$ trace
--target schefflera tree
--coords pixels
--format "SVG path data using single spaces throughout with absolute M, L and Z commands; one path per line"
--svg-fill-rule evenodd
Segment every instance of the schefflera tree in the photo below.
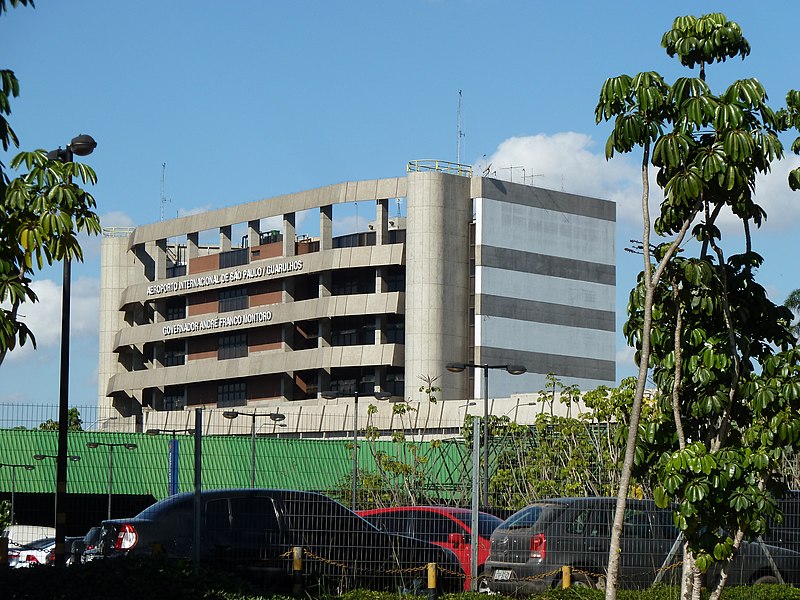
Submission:
M 722 570 L 714 595 L 724 587 L 731 558 L 743 542 L 764 533 L 768 517 L 778 517 L 774 497 L 781 492 L 780 465 L 785 453 L 800 444 L 800 356 L 793 346 L 789 310 L 774 304 L 753 277 L 763 258 L 752 249 L 751 226 L 760 226 L 767 215 L 754 199 L 756 174 L 769 172 L 771 163 L 784 156 L 779 133 L 798 125 L 798 93 L 789 91 L 786 109 L 770 109 L 764 88 L 756 78 L 733 81 L 721 94 L 714 93 L 706 81 L 706 67 L 740 56 L 743 60 L 751 50 L 739 26 L 719 13 L 678 17 L 662 39 L 662 46 L 685 67 L 700 70 L 697 77 L 680 77 L 671 86 L 655 71 L 611 78 L 603 84 L 596 110 L 596 121 L 614 121 L 606 147 L 607 158 L 641 148 L 643 238 L 640 248 L 644 266 L 630 297 L 624 333 L 636 352 L 638 374 L 614 520 L 606 585 L 606 599 L 616 598 L 624 507 L 634 469 L 654 469 L 658 479 L 655 495 L 660 506 L 675 506 L 675 523 L 685 539 L 682 596 L 699 598 L 701 574 L 713 566 Z M 640 418 L 647 376 L 651 370 L 661 399 L 654 417 L 643 424 Z M 724 246 L 717 222 L 724 210 L 740 220 L 742 235 L 731 236 L 735 253 Z M 659 199 L 652 208 L 649 184 L 651 166 L 655 168 Z M 790 174 L 790 187 L 797 189 L 798 172 Z

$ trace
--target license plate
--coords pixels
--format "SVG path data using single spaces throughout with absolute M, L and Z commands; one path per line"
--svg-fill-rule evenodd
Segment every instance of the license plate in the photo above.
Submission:
M 511 575 L 512 571 L 510 570 L 500 569 L 494 571 L 494 581 L 507 581 L 511 579 Z

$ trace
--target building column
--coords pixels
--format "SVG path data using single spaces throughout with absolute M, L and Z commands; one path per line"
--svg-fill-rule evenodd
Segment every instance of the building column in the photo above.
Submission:
M 232 234 L 232 225 L 227 225 L 219 228 L 219 248 L 220 252 L 226 252 L 231 250 L 232 244 L 231 240 Z
M 376 234 L 376 245 L 383 245 L 389 243 L 388 226 L 389 216 L 388 203 L 388 199 L 380 199 L 376 201 L 376 224 L 375 228 Z
M 193 232 L 187 234 L 187 262 L 199 256 L 199 232 Z M 188 267 L 187 270 L 188 273 Z
M 253 220 L 248 222 L 248 244 L 249 248 L 253 248 L 260 245 L 260 220 Z
M 420 377 L 440 377 L 443 400 L 471 398 L 465 375 L 451 373 L 445 370 L 445 363 L 467 360 L 470 343 L 467 319 L 471 287 L 469 274 L 469 230 L 472 213 L 471 178 L 435 172 L 418 172 L 407 175 L 407 212 L 405 322 L 405 397 L 414 397 Z
M 320 251 L 328 250 L 332 249 L 332 205 L 320 207 L 319 212 L 320 210 Z

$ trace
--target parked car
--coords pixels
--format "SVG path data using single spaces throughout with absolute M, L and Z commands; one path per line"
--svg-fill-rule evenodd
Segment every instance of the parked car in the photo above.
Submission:
M 572 585 L 595 587 L 603 585 L 608 558 L 610 535 L 616 498 L 564 498 L 544 500 L 522 509 L 503 522 L 492 534 L 490 555 L 485 568 L 491 575 L 489 590 L 510 594 L 530 594 L 561 585 L 561 566 L 572 566 Z M 621 539 L 620 587 L 639 588 L 651 585 L 660 571 L 666 583 L 675 583 L 681 569 L 669 569 L 670 565 L 680 560 L 680 555 L 669 557 L 678 533 L 672 522 L 672 511 L 657 508 L 651 500 L 628 500 Z M 776 568 L 786 582 L 800 581 L 800 553 L 776 546 L 745 542 L 732 563 L 728 585 L 773 582 Z M 718 575 L 718 570 L 712 569 L 708 576 L 710 582 Z
M 465 591 L 470 589 L 470 582 L 472 544 L 475 539 L 471 530 L 472 516 L 471 510 L 462 508 L 431 506 L 400 506 L 359 511 L 358 514 L 377 527 L 389 532 L 417 538 L 451 550 L 457 557 L 466 576 L 464 586 Z M 484 564 L 489 554 L 491 533 L 503 522 L 498 517 L 484 512 L 478 512 L 478 561 L 479 591 L 488 591 L 488 582 L 484 572 Z
M 84 536 L 67 536 L 65 539 L 65 563 L 68 565 L 76 564 L 80 563 L 82 551 L 83 551 L 83 542 Z M 55 548 L 53 548 L 48 555 L 47 560 L 47 564 L 55 564 Z
M 309 587 L 321 584 L 329 588 L 418 589 L 427 586 L 427 563 L 436 562 L 441 568 L 438 587 L 440 591 L 458 591 L 462 586 L 459 561 L 452 552 L 427 542 L 382 531 L 329 497 L 314 492 L 256 489 L 227 489 L 202 492 L 200 506 L 201 520 L 200 559 L 218 564 L 223 563 L 257 578 L 267 587 L 288 590 L 291 583 L 291 549 L 300 546 L 304 551 L 304 586 Z M 133 518 L 102 521 L 100 552 L 107 557 L 156 554 L 186 558 L 193 557 L 194 497 L 193 493 L 183 493 L 159 501 Z
M 35 525 L 28 525 L 14 524 L 7 527 L 0 536 L 8 539 L 9 547 L 21 547 L 34 541 L 49 537 L 55 538 L 55 529 L 51 527 Z
M 101 556 L 98 547 L 102 530 L 102 526 L 94 526 L 86 533 L 81 542 L 75 542 L 73 545 L 73 553 L 79 558 L 81 563 L 89 562 Z
M 55 544 L 55 538 L 43 538 L 29 543 L 17 548 L 9 549 L 8 556 L 9 561 L 8 563 L 10 568 L 24 568 L 39 565 L 43 565 L 47 564 L 47 557 L 54 548 Z

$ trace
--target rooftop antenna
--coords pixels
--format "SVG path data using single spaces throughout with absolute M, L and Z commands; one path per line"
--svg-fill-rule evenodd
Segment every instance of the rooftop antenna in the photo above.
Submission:
M 457 123 L 457 164 L 461 165 L 461 138 L 466 135 L 462 132 L 461 123 L 462 101 L 462 91 L 459 89 L 458 96 Z
M 542 174 L 538 174 L 534 173 L 527 175 L 525 170 L 523 167 L 523 184 L 524 184 L 528 183 L 527 182 L 529 178 L 531 182 L 530 185 L 533 186 L 535 185 L 534 180 L 534 178 L 539 177 L 543 177 L 546 175 Z
M 509 170 L 510 172 L 510 180 L 513 184 L 514 181 L 513 176 L 513 170 L 516 169 L 523 169 L 523 175 L 524 173 L 524 167 L 520 166 L 511 166 L 507 167 L 503 167 L 499 170 Z
M 165 192 L 165 174 L 166 164 L 162 163 L 161 189 L 161 205 L 160 218 L 162 222 L 165 217 L 165 211 L 166 203 L 171 202 L 171 200 L 167 199 Z

